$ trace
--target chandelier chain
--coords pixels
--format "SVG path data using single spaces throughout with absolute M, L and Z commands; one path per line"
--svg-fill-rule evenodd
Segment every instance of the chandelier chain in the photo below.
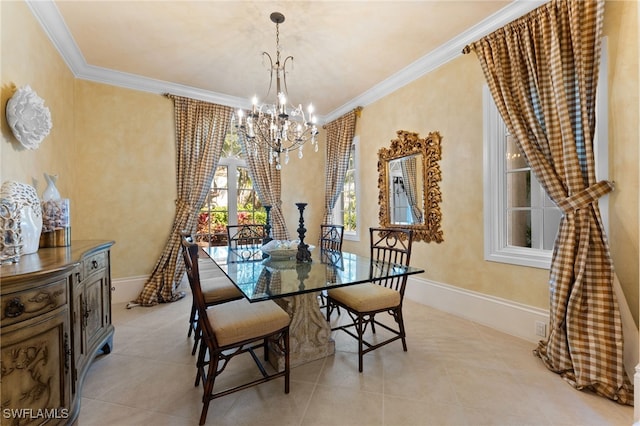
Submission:
M 276 64 L 279 68 L 280 60 L 280 52 L 281 48 L 279 38 L 279 23 L 276 23 Z

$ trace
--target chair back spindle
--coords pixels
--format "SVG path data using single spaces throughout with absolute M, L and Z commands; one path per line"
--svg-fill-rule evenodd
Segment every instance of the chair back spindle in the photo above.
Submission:
M 373 281 L 382 286 L 393 289 L 404 295 L 407 280 L 408 276 L 397 276 L 380 279 L 376 279 L 376 277 L 387 275 L 385 269 L 396 267 L 405 267 L 409 266 L 412 246 L 413 234 L 410 229 L 398 228 L 370 228 L 370 253 L 372 261 L 371 268 L 371 276 Z
M 344 229 L 343 225 L 324 224 L 321 225 L 320 244 L 320 249 L 327 251 L 342 251 L 342 247 L 343 239 Z
M 227 225 L 228 245 L 231 250 L 254 246 L 261 246 L 266 235 L 265 226 L 261 224 L 246 224 L 242 225 Z

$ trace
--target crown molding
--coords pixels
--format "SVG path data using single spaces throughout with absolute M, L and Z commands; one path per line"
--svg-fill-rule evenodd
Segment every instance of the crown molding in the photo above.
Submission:
M 69 68 L 76 77 L 78 76 L 78 71 L 87 66 L 85 59 L 77 45 L 57 8 L 52 0 L 41 1 L 31 0 L 25 0 L 32 13 L 56 48 Z
M 505 7 L 447 42 L 371 88 L 325 116 L 325 121 L 329 122 L 343 115 L 357 106 L 367 106 L 386 96 L 461 55 L 464 47 L 542 5 L 548 2 L 548 0 L 516 0 Z
M 171 93 L 176 95 L 183 96 L 237 108 L 251 108 L 250 100 L 188 86 L 108 69 L 87 64 L 85 59 L 72 36 L 58 9 L 52 0 L 25 0 L 29 7 L 75 77 L 81 79 L 147 92 L 160 94 Z
M 143 91 L 160 94 L 169 93 L 238 108 L 250 108 L 250 100 L 211 91 L 94 66 L 87 63 L 71 34 L 54 2 L 50 0 L 25 0 L 28 6 L 76 78 Z M 466 45 L 501 27 L 547 2 L 549 0 L 516 0 L 505 7 L 429 53 L 328 114 L 319 118 L 320 124 L 336 119 L 354 108 L 371 104 L 459 56 Z

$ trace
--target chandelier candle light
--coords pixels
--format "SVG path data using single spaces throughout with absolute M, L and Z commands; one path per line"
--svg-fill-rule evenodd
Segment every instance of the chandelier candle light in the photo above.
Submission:
M 271 77 L 268 94 L 271 89 L 274 73 L 276 80 L 276 96 L 275 103 L 259 105 L 257 97 L 252 98 L 252 111 L 246 112 L 241 109 L 237 110 L 237 120 L 236 127 L 239 133 L 248 143 L 248 155 L 256 155 L 259 149 L 267 150 L 269 154 L 269 164 L 275 163 L 276 170 L 281 170 L 281 154 L 285 156 L 284 163 L 288 164 L 290 151 L 298 149 L 298 159 L 303 157 L 303 145 L 309 140 L 314 147 L 314 151 L 318 152 L 316 118 L 313 114 L 313 106 L 309 104 L 306 116 L 301 104 L 296 107 L 287 104 L 286 69 L 287 60 L 293 61 L 293 56 L 287 56 L 282 63 L 279 39 L 279 24 L 285 21 L 284 15 L 278 12 L 273 12 L 270 16 L 271 21 L 276 24 L 276 51 L 275 64 L 272 57 L 266 52 L 262 52 L 263 56 L 269 58 Z

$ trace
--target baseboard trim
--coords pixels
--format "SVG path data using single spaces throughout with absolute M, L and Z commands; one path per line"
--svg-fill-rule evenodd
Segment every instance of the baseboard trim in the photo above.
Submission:
M 135 300 L 139 295 L 150 275 L 140 276 L 117 279 L 112 279 L 112 304 L 125 303 Z
M 466 319 L 531 342 L 536 343 L 545 337 L 536 334 L 536 322 L 542 323 L 548 333 L 549 315 L 548 310 L 538 308 L 460 288 L 445 284 L 416 277 L 410 277 L 406 290 L 405 297 L 411 300 Z
M 633 378 L 634 386 L 634 421 L 633 426 L 640 426 L 640 398 L 637 390 L 640 389 L 640 364 L 635 366 L 634 380 Z
M 481 324 L 520 338 L 537 343 L 542 337 L 535 334 L 535 322 L 541 322 L 548 326 L 549 320 L 548 311 L 503 299 L 420 278 L 410 277 L 405 296 L 414 301 L 434 308 Z M 125 303 L 136 299 L 142 290 L 149 276 L 138 276 L 112 280 L 112 304 Z

